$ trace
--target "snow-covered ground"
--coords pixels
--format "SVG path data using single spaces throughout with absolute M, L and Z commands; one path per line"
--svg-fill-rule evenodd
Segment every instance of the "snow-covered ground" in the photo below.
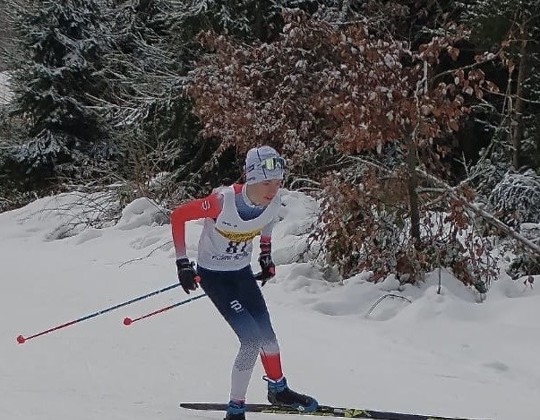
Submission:
M 66 205 L 74 200 L 69 194 L 37 201 L 19 210 L 0 214 L 1 295 L 0 338 L 0 420 L 178 420 L 223 419 L 222 412 L 191 412 L 178 407 L 179 401 L 227 401 L 230 370 L 237 348 L 236 338 L 205 297 L 125 327 L 122 323 L 125 316 L 135 317 L 188 298 L 179 288 L 18 344 L 15 339 L 19 333 L 26 337 L 177 282 L 169 227 L 152 223 L 159 218 L 154 207 L 142 198 L 131 204 L 118 224 L 104 229 L 74 229 L 70 233 L 59 227 L 68 220 L 80 220 L 79 215 L 69 215 Z M 494 284 L 484 303 L 477 303 L 474 293 L 443 272 L 441 294 L 437 293 L 438 275 L 432 275 L 424 285 L 397 291 L 391 278 L 379 285 L 369 284 L 361 274 L 340 284 L 327 284 L 310 264 L 290 263 L 292 255 L 302 248 L 299 234 L 303 233 L 315 205 L 300 194 L 290 193 L 285 196 L 284 220 L 277 226 L 274 241 L 277 277 L 263 288 L 282 349 L 283 366 L 292 388 L 316 396 L 320 403 L 352 407 L 505 420 L 540 420 L 540 296 L 538 290 L 504 277 Z M 248 394 L 249 402 L 265 402 L 265 384 L 261 367 L 257 365 Z M 188 225 L 188 252 L 194 257 L 201 221 Z M 248 419 L 295 419 L 301 416 L 249 414 Z M 409 299 L 387 297 L 373 308 L 374 302 L 389 292 Z
M 7 72 L 0 72 L 0 106 L 7 104 L 11 99 L 12 95 L 12 93 L 9 88 L 9 78 Z

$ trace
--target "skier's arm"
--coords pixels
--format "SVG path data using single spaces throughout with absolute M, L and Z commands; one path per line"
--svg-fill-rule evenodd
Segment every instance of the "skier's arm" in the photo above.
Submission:
M 205 218 L 217 218 L 221 210 L 221 201 L 218 193 L 213 193 L 206 197 L 190 201 L 175 208 L 171 214 L 171 221 L 173 241 L 175 248 L 177 259 L 186 258 L 185 231 L 185 224 L 187 221 Z
M 270 255 L 271 251 L 271 238 L 273 229 L 275 225 L 279 220 L 279 215 L 275 213 L 273 220 L 263 227 L 261 231 L 260 242 L 261 254 L 264 253 Z M 281 193 L 281 189 L 278 193 L 279 194 Z M 281 201 L 281 194 L 280 199 Z
M 273 262 L 271 255 L 271 235 L 273 227 L 276 222 L 272 221 L 263 228 L 261 232 L 260 243 L 260 254 L 258 260 L 262 270 L 261 277 L 262 281 L 262 285 L 264 285 L 268 279 L 272 278 L 275 274 L 275 265 Z
M 273 227 L 275 223 L 276 222 L 272 222 L 268 224 L 261 230 L 260 242 L 260 246 L 261 252 L 266 251 L 270 252 L 271 246 L 271 238 Z
M 266 251 L 269 253 L 271 249 L 271 238 L 273 229 L 275 225 L 278 221 L 278 216 L 276 216 L 273 220 L 263 227 L 261 231 L 260 242 L 261 253 L 262 252 Z

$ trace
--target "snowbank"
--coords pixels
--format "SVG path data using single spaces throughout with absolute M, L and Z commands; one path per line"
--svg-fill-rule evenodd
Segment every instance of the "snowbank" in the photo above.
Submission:
M 91 195 L 65 194 L 36 201 L 23 208 L 0 214 L 0 277 L 2 281 L 0 329 L 0 375 L 0 412 L 8 419 L 31 420 L 76 418 L 83 420 L 108 419 L 152 420 L 182 419 L 186 420 L 223 419 L 223 413 L 196 413 L 179 409 L 179 401 L 227 401 L 231 368 L 239 342 L 207 298 L 202 299 L 142 320 L 127 328 L 121 323 L 125 316 L 139 316 L 188 298 L 180 288 L 32 339 L 22 346 L 15 341 L 16 335 L 30 335 L 177 282 L 170 226 L 160 224 L 155 204 L 140 198 L 125 208 L 119 221 L 98 229 L 87 224 L 108 210 L 109 198 Z M 540 385 L 540 333 L 540 292 L 526 283 L 502 275 L 480 304 L 475 292 L 443 270 L 432 274 L 420 286 L 400 285 L 393 276 L 378 284 L 367 283 L 367 272 L 338 283 L 327 283 L 314 265 L 296 261 L 317 204 L 300 193 L 287 193 L 274 237 L 278 275 L 262 288 L 282 350 L 283 366 L 292 388 L 314 395 L 323 404 L 462 417 L 532 420 L 538 418 Z M 257 365 L 248 393 L 249 402 L 264 402 L 266 394 L 261 365 Z M 194 258 L 202 223 L 196 220 L 186 225 L 187 254 Z M 271 415 L 277 420 L 287 420 L 297 416 Z

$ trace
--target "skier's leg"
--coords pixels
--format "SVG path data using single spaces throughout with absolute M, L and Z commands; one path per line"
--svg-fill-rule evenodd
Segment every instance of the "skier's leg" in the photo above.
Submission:
M 232 272 L 217 272 L 203 269 L 199 267 L 198 272 L 201 277 L 201 286 L 221 314 L 237 335 L 240 342 L 240 347 L 233 366 L 231 377 L 231 385 L 230 400 L 244 402 L 252 372 L 258 356 L 262 341 L 260 328 L 254 318 L 246 308 L 246 303 L 242 297 L 241 290 L 243 286 L 239 280 L 242 276 L 238 271 Z
M 273 329 L 269 313 L 263 296 L 260 288 L 253 276 L 251 270 L 243 272 L 241 295 L 246 307 L 258 325 L 261 336 L 261 340 L 260 357 L 267 377 L 273 380 L 278 380 L 283 377 L 280 354 L 279 344 L 275 333 Z
M 266 374 L 265 378 L 268 382 L 268 399 L 272 404 L 286 406 L 303 411 L 314 411 L 318 406 L 317 401 L 312 397 L 292 391 L 287 385 L 287 381 L 282 372 L 279 345 L 271 323 L 269 313 L 260 288 L 256 283 L 250 270 L 251 275 L 251 279 L 246 277 L 242 284 L 241 296 L 246 308 L 250 312 L 257 324 L 261 333 L 261 347 L 260 352 L 261 358 Z

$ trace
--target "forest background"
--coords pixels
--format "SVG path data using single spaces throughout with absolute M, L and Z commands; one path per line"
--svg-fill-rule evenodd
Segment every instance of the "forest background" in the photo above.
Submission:
M 241 180 L 242 158 L 248 148 L 267 143 L 280 150 L 289 163 L 285 187 L 312 195 L 319 203 L 317 222 L 304 232 L 305 244 L 295 257 L 299 261 L 316 261 L 330 281 L 369 271 L 374 282 L 394 274 L 403 284 L 421 281 L 426 273 L 443 266 L 477 291 L 481 300 L 503 265 L 512 277 L 532 286 L 534 274 L 540 274 L 540 1 L 442 1 L 266 0 L 262 1 L 90 0 L 6 0 L 0 3 L 0 75 L 10 83 L 0 96 L 0 212 L 20 207 L 39 197 L 71 191 L 83 192 L 89 211 L 84 223 L 99 228 L 119 220 L 123 208 L 138 197 L 149 197 L 165 216 L 177 204 L 209 192 L 216 186 Z

